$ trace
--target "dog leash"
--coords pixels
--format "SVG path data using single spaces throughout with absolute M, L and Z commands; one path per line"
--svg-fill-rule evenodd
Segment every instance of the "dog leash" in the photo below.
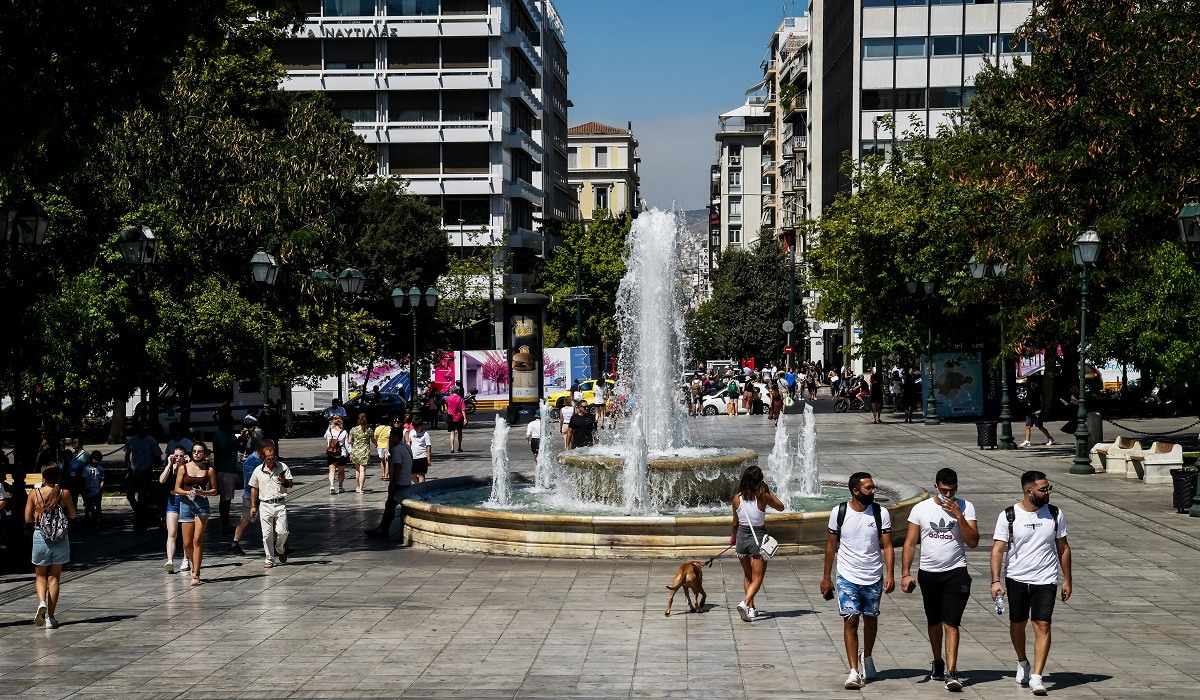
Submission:
M 703 565 L 710 568 L 714 560 L 719 558 L 736 545 L 731 544 L 722 551 L 722 552 L 715 556 L 708 559 Z

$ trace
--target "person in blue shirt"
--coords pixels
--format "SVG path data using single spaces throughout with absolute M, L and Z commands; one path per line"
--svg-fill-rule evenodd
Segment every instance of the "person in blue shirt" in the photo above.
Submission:
M 85 511 L 85 521 L 90 529 L 99 529 L 102 506 L 102 491 L 104 483 L 104 470 L 101 464 L 104 455 L 98 450 L 94 450 L 88 457 L 88 461 L 82 471 L 82 495 Z
M 246 555 L 244 551 L 240 546 L 240 540 L 247 526 L 257 519 L 250 514 L 253 507 L 249 482 L 256 468 L 263 464 L 261 450 L 249 453 L 243 462 L 243 478 L 244 488 L 242 494 L 242 502 L 240 519 L 235 529 L 232 543 L 229 549 L 230 554 Z
M 789 368 L 785 375 L 785 380 L 787 384 L 789 397 L 795 400 L 796 374 Z

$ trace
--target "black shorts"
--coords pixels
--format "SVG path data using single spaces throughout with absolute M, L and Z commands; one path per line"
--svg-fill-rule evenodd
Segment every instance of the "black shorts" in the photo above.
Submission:
M 1008 603 L 1010 622 L 1021 623 L 1029 620 L 1050 622 L 1057 597 L 1057 584 L 1038 585 L 1018 582 L 1010 578 L 1005 578 L 1005 586 L 1008 596 Z
M 955 627 L 960 626 L 963 614 L 970 598 L 971 578 L 965 566 L 943 572 L 929 572 L 918 570 L 917 578 L 920 588 L 927 620 L 927 626 L 932 627 L 942 623 Z
M 448 417 L 446 421 L 447 425 L 447 432 L 451 432 L 460 431 L 463 429 L 463 420 L 453 420 Z
M 1043 421 L 1041 415 L 1036 413 L 1031 412 L 1026 414 L 1025 423 L 1026 427 L 1032 427 L 1043 428 Z
M 530 438 L 530 445 L 532 453 L 535 455 L 539 453 L 541 439 L 537 438 Z
M 327 466 L 346 466 L 348 462 L 348 458 L 344 456 L 328 456 L 328 454 L 326 458 L 327 462 Z
M 429 458 L 414 458 L 412 465 L 412 474 L 426 475 L 428 473 L 429 463 Z

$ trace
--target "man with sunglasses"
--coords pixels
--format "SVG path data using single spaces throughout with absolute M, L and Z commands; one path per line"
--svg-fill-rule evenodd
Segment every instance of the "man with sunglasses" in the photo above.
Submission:
M 914 506 L 910 514 L 908 530 L 903 546 L 901 589 L 910 594 L 919 582 L 933 655 L 929 679 L 943 681 L 947 690 L 957 691 L 962 689 L 963 679 L 958 673 L 957 662 L 961 620 L 970 596 L 971 578 L 967 570 L 966 547 L 975 548 L 980 541 L 974 505 L 956 497 L 958 487 L 956 471 L 945 467 L 935 474 L 935 496 Z M 915 580 L 909 573 L 919 541 L 921 551 L 920 563 Z M 945 645 L 945 659 L 942 654 L 943 638 Z
M 1051 621 L 1057 590 L 1059 564 L 1064 572 L 1060 599 L 1067 602 L 1072 592 L 1071 558 L 1064 512 L 1049 503 L 1052 488 L 1043 472 L 1027 471 L 1020 477 L 1025 499 L 1000 513 L 997 519 L 991 556 L 991 598 L 1003 592 L 1009 600 L 1010 635 L 1018 660 L 1016 679 L 1018 684 L 1029 687 L 1034 695 L 1043 696 L 1047 693 L 1042 676 L 1051 645 Z M 1034 661 L 1031 667 L 1026 655 L 1026 625 L 1032 618 L 1035 637 Z M 1000 572 L 1006 546 L 1008 550 L 1006 577 L 1001 581 Z

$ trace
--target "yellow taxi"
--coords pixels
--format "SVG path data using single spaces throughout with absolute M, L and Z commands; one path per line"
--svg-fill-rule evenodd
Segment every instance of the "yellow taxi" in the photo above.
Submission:
M 546 399 L 550 406 L 559 409 L 566 405 L 571 399 L 571 391 L 570 388 L 549 394 Z M 596 380 L 585 380 L 580 383 L 583 398 L 591 404 L 595 401 L 594 385 Z

